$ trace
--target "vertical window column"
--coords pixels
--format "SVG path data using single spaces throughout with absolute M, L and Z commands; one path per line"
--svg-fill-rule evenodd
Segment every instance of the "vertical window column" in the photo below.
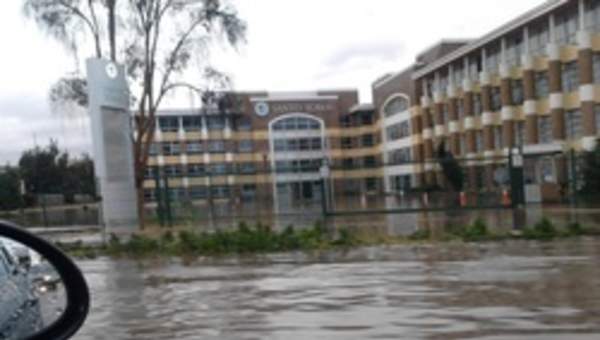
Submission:
M 595 104 L 594 99 L 595 90 L 594 89 L 594 69 L 593 65 L 592 34 L 587 30 L 589 18 L 585 14 L 586 7 L 584 1 L 579 1 L 580 29 L 577 37 L 578 47 L 578 63 L 580 87 L 579 88 L 579 94 L 581 102 L 582 121 L 583 129 L 583 138 L 582 142 L 585 149 L 590 150 L 594 148 L 596 132 L 596 119 L 594 111 Z
M 458 122 L 457 102 L 463 98 L 460 98 L 453 97 L 448 99 L 448 119 L 449 117 L 448 127 L 450 135 L 449 141 L 450 141 L 449 149 L 453 156 L 457 157 L 460 153 L 460 146 Z
M 502 126 L 504 145 L 505 148 L 509 148 L 513 146 L 514 137 L 515 131 L 514 126 L 515 120 L 511 90 L 511 83 L 510 74 L 503 74 L 502 76 L 500 89 L 501 95 L 502 111 L 501 109 Z
M 555 25 L 555 20 L 554 15 L 550 15 L 549 19 L 550 25 L 550 42 L 547 47 L 548 63 L 548 74 L 550 98 L 549 98 L 552 121 L 553 132 L 552 135 L 554 140 L 561 141 L 565 141 L 565 131 L 564 108 L 563 101 L 562 78 L 562 65 L 560 57 L 560 46 L 557 42 L 557 29 Z
M 535 84 L 535 73 L 532 64 L 526 63 L 523 68 L 523 75 L 524 111 L 526 117 L 525 120 L 525 144 L 538 144 L 538 121 L 537 108 Z
M 432 129 L 433 125 L 433 121 L 431 111 L 431 101 L 429 97 L 425 96 L 421 100 L 423 111 L 423 152 L 424 158 L 425 184 L 431 185 L 435 185 L 435 177 L 433 163 L 432 161 L 434 153 L 433 148 L 433 133 Z

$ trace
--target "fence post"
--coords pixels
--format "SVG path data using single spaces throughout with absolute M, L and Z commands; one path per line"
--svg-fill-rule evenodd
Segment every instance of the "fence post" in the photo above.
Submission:
M 162 187 L 160 178 L 160 174 L 157 170 L 154 175 L 155 183 L 155 195 L 157 203 L 157 214 L 159 221 L 160 227 L 164 226 L 163 196 L 162 191 Z
M 168 226 L 171 227 L 173 226 L 173 219 L 171 207 L 171 198 L 169 186 L 169 178 L 165 173 L 164 178 L 164 192 L 166 211 Z
M 571 183 L 571 197 L 570 201 L 571 205 L 571 210 L 573 217 L 574 223 L 578 223 L 577 213 L 576 209 L 577 209 L 577 168 L 575 150 L 571 147 L 570 152 L 571 174 L 569 182 Z

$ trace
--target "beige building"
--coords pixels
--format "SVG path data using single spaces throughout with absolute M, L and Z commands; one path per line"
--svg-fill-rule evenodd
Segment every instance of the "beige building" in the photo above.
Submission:
M 228 96 L 234 104 L 225 110 L 209 104 L 198 110 L 165 110 L 158 113 L 156 139 L 152 147 L 145 188 L 148 200 L 155 200 L 155 178 L 157 173 L 168 176 L 171 196 L 176 199 L 204 200 L 208 198 L 238 200 L 265 200 L 278 202 L 317 201 L 322 197 L 322 166 L 326 165 L 330 170 L 327 176 L 328 187 L 334 195 L 375 193 L 381 191 L 380 149 L 379 127 L 371 105 L 359 105 L 357 90 L 325 90 L 309 92 L 273 92 L 233 93 Z
M 518 148 L 525 156 L 525 180 L 545 200 L 557 199 L 566 186 L 569 168 L 566 153 L 572 150 L 592 149 L 600 129 L 600 0 L 551 0 L 481 37 L 471 40 L 443 40 L 417 56 L 415 63 L 404 70 L 382 76 L 372 84 L 373 104 L 359 104 L 357 90 L 336 90 L 291 93 L 283 92 L 234 93 L 236 105 L 226 112 L 208 106 L 200 110 L 166 110 L 159 113 L 156 140 L 146 183 L 148 198 L 153 199 L 154 173 L 159 172 L 171 177 L 172 196 L 200 200 L 208 197 L 234 199 L 261 199 L 285 202 L 320 199 L 322 175 L 320 169 L 323 164 L 332 168 L 326 180 L 334 195 L 398 194 L 412 189 L 447 185 L 435 161 L 435 151 L 441 145 L 462 161 L 466 174 L 468 189 L 497 188 L 496 169 L 505 165 L 509 149 Z
M 509 148 L 519 147 L 526 156 L 525 177 L 527 184 L 538 184 L 544 198 L 555 198 L 566 184 L 568 169 L 565 152 L 592 148 L 600 130 L 600 0 L 553 0 L 535 8 L 480 38 L 468 41 L 443 41 L 418 56 L 415 64 L 405 71 L 385 76 L 373 84 L 374 100 L 377 112 L 384 119 L 383 126 L 403 115 L 402 121 L 410 121 L 410 161 L 418 163 L 412 165 L 411 183 L 416 186 L 429 185 L 444 185 L 444 180 L 435 164 L 426 161 L 434 158 L 436 148 L 442 143 L 457 157 L 467 159 L 467 176 L 470 187 L 494 186 L 494 171 L 497 165 L 488 160 L 493 157 L 507 155 Z M 400 170 L 397 165 L 402 163 L 402 157 L 395 158 L 394 148 L 388 147 L 388 155 L 383 156 L 392 162 L 384 167 L 386 189 L 397 189 L 407 183 L 397 177 L 410 173 L 408 168 Z M 396 133 L 392 130 L 382 132 L 384 136 Z

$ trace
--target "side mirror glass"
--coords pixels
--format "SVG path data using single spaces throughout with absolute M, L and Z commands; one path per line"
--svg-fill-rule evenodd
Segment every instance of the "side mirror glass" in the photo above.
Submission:
M 0 221 L 0 339 L 12 340 L 31 339 L 67 339 L 74 335 L 86 319 L 89 308 L 89 289 L 81 272 L 74 262 L 61 251 L 48 242 L 11 223 Z

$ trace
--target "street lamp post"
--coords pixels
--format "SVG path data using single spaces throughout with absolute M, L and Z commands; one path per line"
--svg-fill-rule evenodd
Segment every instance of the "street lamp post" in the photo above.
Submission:
M 329 182 L 330 174 L 331 172 L 328 159 L 324 157 L 320 168 L 322 197 L 321 201 L 323 217 L 327 217 L 330 204 L 329 195 L 330 197 Z

